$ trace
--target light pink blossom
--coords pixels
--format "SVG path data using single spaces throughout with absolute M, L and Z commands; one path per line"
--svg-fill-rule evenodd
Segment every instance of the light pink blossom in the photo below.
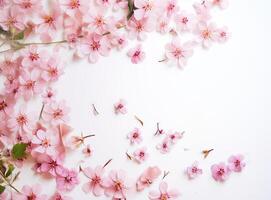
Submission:
M 91 148 L 90 145 L 87 145 L 82 151 L 85 156 L 88 157 L 92 156 L 93 152 L 92 146 Z
M 36 69 L 33 69 L 33 70 L 29 72 L 30 71 L 25 70 L 22 72 L 20 77 L 19 78 L 20 87 L 19 90 L 20 94 L 23 96 L 25 101 L 28 101 L 36 95 L 42 93 L 43 88 L 42 83 L 40 79 L 40 71 Z
M 66 14 L 72 17 L 80 17 L 82 15 L 86 14 L 86 13 L 88 10 L 88 5 L 86 0 L 60 0 L 60 4 Z
M 141 131 L 137 128 L 136 128 L 128 134 L 127 137 L 130 141 L 130 144 L 136 144 L 134 143 L 140 144 L 142 141 L 142 136 Z
M 199 41 L 202 45 L 202 47 L 208 49 L 212 44 L 212 42 L 214 42 L 216 38 L 216 28 L 215 24 L 211 23 L 210 24 L 204 23 L 199 23 L 197 27 L 196 33 L 197 33 L 199 37 Z
M 66 105 L 65 101 L 61 101 L 58 103 L 53 101 L 50 104 L 46 104 L 43 111 L 42 117 L 44 120 L 49 122 L 53 124 L 58 124 L 67 122 L 69 118 L 68 115 L 69 109 Z
M 146 39 L 146 33 L 149 32 L 153 31 L 155 29 L 155 25 L 154 21 L 149 19 L 150 18 L 144 18 L 140 20 L 136 20 L 133 16 L 128 22 L 128 27 L 127 25 L 128 33 L 128 37 L 131 39 L 136 39 L 142 41 Z
M 192 31 L 195 27 L 196 22 L 195 17 L 191 14 L 190 14 L 185 11 L 182 11 L 176 15 L 174 21 L 175 19 L 175 21 L 178 31 L 182 32 L 187 31 Z
M 155 1 L 149 0 L 134 0 L 134 4 L 137 9 L 134 10 L 134 16 L 136 20 L 140 20 L 144 18 L 148 18 L 151 15 L 153 15 L 156 8 Z
M 105 188 L 105 195 L 114 199 L 126 199 L 127 197 L 127 195 L 132 185 L 129 179 L 126 175 L 126 173 L 122 170 L 117 171 L 113 170 L 111 170 L 107 178 L 105 178 L 103 185 Z
M 37 154 L 37 161 L 39 164 L 40 168 L 40 172 L 45 173 L 47 173 L 54 177 L 57 177 L 58 175 L 62 175 L 63 171 L 65 171 L 64 167 L 63 166 L 63 162 L 59 156 L 55 155 Z
M 171 143 L 174 144 L 180 139 L 183 137 L 184 132 L 176 132 L 172 133 L 169 133 L 167 136 Z
M 13 0 L 13 3 L 16 5 L 19 10 L 25 13 L 29 14 L 38 12 L 42 9 L 42 5 L 40 0 Z
M 222 162 L 221 163 L 212 165 L 211 168 L 212 176 L 216 181 L 223 182 L 227 180 L 231 172 L 231 171 L 228 166 L 224 165 L 226 164 Z
M 74 170 L 63 169 L 61 174 L 59 174 L 56 178 L 56 182 L 58 190 L 63 191 L 69 191 L 73 190 L 76 185 L 79 184 L 78 173 Z
M 229 169 L 235 172 L 241 172 L 246 165 L 247 164 L 243 161 L 244 159 L 243 155 L 235 155 L 231 156 L 228 160 L 229 164 Z
M 178 198 L 180 194 L 179 194 L 178 190 L 168 190 L 168 184 L 165 182 L 161 182 L 159 186 L 159 190 L 160 190 L 159 192 L 155 191 L 151 191 L 149 194 L 149 199 L 152 200 L 167 200 L 176 199 Z
M 121 99 L 116 103 L 114 105 L 114 109 L 116 114 L 125 114 L 127 113 L 126 102 L 125 100 Z
M 42 63 L 42 62 L 48 55 L 48 53 L 44 50 L 42 50 L 38 49 L 38 47 L 34 45 L 31 45 L 26 48 L 26 49 L 22 51 L 22 55 L 23 57 L 22 62 L 21 62 L 23 67 L 30 67 L 31 69 L 36 67 L 40 67 Z
M 184 67 L 187 63 L 188 58 L 192 56 L 193 54 L 193 44 L 192 44 L 189 42 L 182 44 L 180 42 L 177 38 L 174 38 L 171 43 L 167 44 L 165 48 L 166 48 L 166 56 L 169 61 L 172 61 L 176 63 L 180 68 Z
M 141 191 L 145 189 L 145 188 L 150 186 L 154 181 L 156 179 L 160 176 L 161 172 L 161 170 L 157 167 L 150 167 L 148 168 L 141 174 L 136 183 L 136 187 L 137 191 Z
M 127 8 L 128 4 L 128 1 L 124 0 L 113 0 L 113 10 L 116 11 L 120 9 L 122 9 Z
M 221 9 L 226 9 L 227 8 L 229 4 L 228 0 L 212 0 L 211 2 L 213 6 L 217 6 Z
M 131 61 L 133 64 L 137 64 L 141 62 L 145 59 L 145 52 L 143 52 L 142 47 L 141 45 L 137 45 L 136 47 L 129 50 L 127 54 L 131 59 Z
M 49 199 L 52 200 L 74 200 L 70 197 L 65 195 L 63 195 L 58 192 L 57 192 Z
M 1 11 L 0 20 L 0 25 L 5 31 L 9 31 L 9 29 L 14 28 L 18 30 L 18 31 L 22 31 L 25 27 L 24 22 L 24 17 L 23 13 L 19 11 L 14 7 L 13 8 L 3 9 L 5 10 Z
M 89 182 L 85 183 L 82 188 L 85 193 L 93 193 L 94 196 L 101 196 L 104 192 L 103 184 L 104 178 L 104 169 L 102 166 L 98 166 L 94 169 L 93 169 L 89 167 L 83 169 L 84 176 L 85 175 L 89 178 Z
M 157 145 L 156 147 L 160 152 L 164 154 L 169 152 L 171 149 L 172 144 L 170 143 L 170 139 L 169 141 L 167 138 L 163 140 L 162 143 Z
M 134 151 L 133 156 L 135 160 L 139 163 L 141 163 L 145 161 L 146 161 L 147 157 L 148 159 L 149 154 L 147 152 L 147 148 L 145 147 L 141 148 L 140 148 Z
M 21 193 L 13 193 L 13 198 L 17 200 L 27 200 L 31 199 L 38 200 L 45 200 L 49 197 L 46 196 L 48 195 L 40 194 L 42 190 L 42 189 L 41 185 L 37 184 L 31 187 L 27 185 L 23 186 Z
M 198 2 L 193 5 L 194 8 L 198 17 L 199 21 L 205 22 L 211 19 L 210 8 L 211 10 L 211 3 L 209 1 L 205 1 L 205 0 L 200 3 L 198 3 Z
M 187 167 L 186 171 L 185 171 L 187 176 L 188 176 L 189 179 L 193 179 L 202 174 L 202 168 L 201 170 L 198 166 L 198 162 L 196 160 L 191 166 Z
M 44 105 L 45 104 L 47 104 L 52 102 L 55 101 L 56 95 L 57 92 L 52 88 L 50 87 L 48 87 L 44 92 L 42 95 Z
M 57 81 L 60 76 L 64 73 L 63 70 L 64 67 L 63 66 L 61 60 L 56 57 L 51 57 L 45 64 L 40 67 L 44 70 L 42 70 L 41 77 L 47 82 L 53 82 Z
M 229 39 L 230 35 L 229 31 L 228 33 L 228 29 L 227 27 L 224 27 L 216 29 L 215 36 L 215 40 L 219 42 L 219 43 L 223 43 L 227 41 Z
M 160 17 L 157 22 L 156 29 L 156 31 L 162 34 L 164 34 L 168 33 L 169 29 L 169 19 L 166 17 Z
M 167 17 L 170 17 L 179 11 L 179 8 L 177 0 L 167 0 L 166 3 L 165 10 L 166 8 Z

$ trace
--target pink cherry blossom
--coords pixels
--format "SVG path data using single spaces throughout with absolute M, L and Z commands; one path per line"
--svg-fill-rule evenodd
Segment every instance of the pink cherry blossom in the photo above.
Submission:
M 165 5 L 166 9 L 167 17 L 169 17 L 173 15 L 179 11 L 179 7 L 177 1 L 178 0 L 167 0 L 166 3 L 166 7 Z
M 175 38 L 174 38 L 171 43 L 167 44 L 165 48 L 166 48 L 166 55 L 167 59 L 176 63 L 181 68 L 185 66 L 189 57 L 191 57 L 193 54 L 193 45 L 189 42 L 187 42 L 183 44 L 180 43 L 179 39 Z
M 4 9 L 0 16 L 0 26 L 6 31 L 7 31 L 12 28 L 14 28 L 18 30 L 18 31 L 22 31 L 25 27 L 24 22 L 24 15 L 14 7 L 12 7 L 8 9 Z
M 160 176 L 161 172 L 161 171 L 158 167 L 154 166 L 156 167 L 150 167 L 148 168 L 141 174 L 136 183 L 136 187 L 137 191 L 141 191 L 145 189 L 145 188 L 150 186 L 154 181 L 156 179 Z
M 50 12 L 40 12 L 38 21 L 37 22 L 37 30 L 40 35 L 41 39 L 41 40 L 46 42 L 51 41 L 54 36 L 55 36 L 57 31 L 62 25 L 62 19 L 60 6 L 58 2 L 57 1 L 53 1 L 55 2 L 52 2 L 52 10 L 51 8 Z
M 211 168 L 212 176 L 216 181 L 223 182 L 227 180 L 231 172 L 231 171 L 228 166 L 224 165 L 226 164 L 222 162 L 221 163 L 212 165 Z
M 171 145 L 173 144 L 170 143 L 170 139 L 169 141 L 167 138 L 163 140 L 162 143 L 157 145 L 156 147 L 160 152 L 164 154 L 169 152 L 171 149 Z
M 134 159 L 139 163 L 141 163 L 145 161 L 146 161 L 147 157 L 148 159 L 149 154 L 147 152 L 147 148 L 145 147 L 141 148 L 140 148 L 136 150 L 135 151 L 133 154 Z
M 195 10 L 198 17 L 199 21 L 205 22 L 209 20 L 210 19 L 211 19 L 210 9 L 211 7 L 211 3 L 209 1 L 205 1 L 205 0 L 200 3 L 195 3 L 193 6 Z
M 215 38 L 215 40 L 221 43 L 222 43 L 226 42 L 229 38 L 230 36 L 230 32 L 229 34 L 228 29 L 227 27 L 224 27 L 216 29 Z
M 197 29 L 196 33 L 198 34 L 199 38 L 199 42 L 202 44 L 203 48 L 209 49 L 208 48 L 213 44 L 211 43 L 215 41 L 216 32 L 216 28 L 215 24 L 199 23 Z
M 167 136 L 169 140 L 170 140 L 172 144 L 176 144 L 177 141 L 183 137 L 184 132 L 176 132 L 172 133 L 169 133 Z
M 76 185 L 79 184 L 78 173 L 74 170 L 63 169 L 61 174 L 60 174 L 56 177 L 56 181 L 58 190 L 63 191 L 69 191 L 73 190 Z
M 195 17 L 191 14 L 190 14 L 185 11 L 182 11 L 175 16 L 175 21 L 178 31 L 182 32 L 186 31 L 190 31 L 194 29 L 195 28 L 196 20 L 195 22 Z
M 80 17 L 82 15 L 86 14 L 86 13 L 88 10 L 88 5 L 86 0 L 60 0 L 60 4 L 66 14 L 73 17 Z
M 128 22 L 128 27 L 127 25 L 128 33 L 128 37 L 131 39 L 136 39 L 142 41 L 146 39 L 146 33 L 149 32 L 153 31 L 155 29 L 155 25 L 154 21 L 153 21 L 148 18 L 144 18 L 140 20 L 136 20 L 133 16 Z
M 56 95 L 57 92 L 52 88 L 50 87 L 48 87 L 44 92 L 42 95 L 43 101 L 43 103 L 48 104 L 46 103 L 50 103 L 54 101 L 55 101 Z
M 42 70 L 43 68 L 41 76 L 46 82 L 53 82 L 57 81 L 60 76 L 64 73 L 63 70 L 64 67 L 63 66 L 60 60 L 61 59 L 59 59 L 55 57 L 51 57 L 45 64 L 41 66 Z
M 128 4 L 128 1 L 124 0 L 113 0 L 113 10 L 116 11 L 120 9 L 122 9 L 127 8 Z
M 94 196 L 101 196 L 104 192 L 103 184 L 104 180 L 104 169 L 102 166 L 98 166 L 94 169 L 88 167 L 84 169 L 83 168 L 83 173 L 89 178 L 89 182 L 85 183 L 83 186 L 83 191 L 86 193 L 93 193 Z
M 5 53 L 3 57 L 4 57 L 4 60 L 0 62 L 0 69 L 2 70 L 0 70 L 3 75 L 7 76 L 11 76 L 15 77 L 18 69 L 18 59 L 16 59 L 13 53 L 9 52 Z
M 80 45 L 79 48 L 79 53 L 82 55 L 88 55 L 88 59 L 90 63 L 94 63 L 98 61 L 99 55 L 103 56 L 107 56 L 109 52 L 109 44 L 105 37 L 104 37 L 101 35 L 95 33 L 91 33 L 86 37 Z
M 1 0 L 0 3 L 0 8 L 2 9 L 8 6 L 9 6 L 10 2 L 11 4 L 10 0 Z
M 68 117 L 69 108 L 66 105 L 65 101 L 62 101 L 58 103 L 53 101 L 49 104 L 46 104 L 43 111 L 42 117 L 44 120 L 49 122 L 53 124 L 58 124 L 67 122 L 69 118 Z
M 111 170 L 107 178 L 106 177 L 103 184 L 105 188 L 105 195 L 114 199 L 126 199 L 127 197 L 127 195 L 131 187 L 132 186 L 130 181 L 128 177 L 127 179 L 126 173 L 122 170 L 117 171 L 115 170 Z
M 63 195 L 58 192 L 57 192 L 49 199 L 52 200 L 74 200 L 72 198 L 65 195 Z
M 228 160 L 229 164 L 229 169 L 235 172 L 241 172 L 246 165 L 247 164 L 243 161 L 244 159 L 243 155 L 235 155 L 231 156 Z
M 92 156 L 93 152 L 93 150 L 91 146 L 89 145 L 87 145 L 82 151 L 85 156 L 88 157 Z
M 48 132 L 42 130 L 38 130 L 36 135 L 33 137 L 32 142 L 35 146 L 34 151 L 40 153 L 45 153 L 51 155 L 52 155 L 55 153 L 56 149 L 55 149 L 57 144 L 57 140 L 54 133 Z
M 27 71 L 26 70 L 22 72 L 20 77 L 19 78 L 20 86 L 19 91 L 22 96 L 23 96 L 25 101 L 28 101 L 36 95 L 42 93 L 42 88 L 43 90 L 42 84 L 40 80 L 40 71 L 36 69 L 33 69 L 31 72 Z
M 60 158 L 59 156 L 53 155 L 50 156 L 45 154 L 38 154 L 37 157 L 37 162 L 39 163 L 40 167 L 40 172 L 45 173 L 47 173 L 54 177 L 56 177 L 60 174 L 61 175 L 65 170 L 63 166 L 63 162 Z
M 100 11 L 100 12 L 95 13 L 97 14 L 89 13 L 89 14 L 84 16 L 83 21 L 88 24 L 88 31 L 92 33 L 93 32 L 97 34 L 101 35 L 107 32 L 108 27 L 110 22 L 108 18 L 105 17 L 105 13 L 104 11 Z
M 42 8 L 41 2 L 38 0 L 13 0 L 13 2 L 17 7 L 19 10 L 23 12 L 28 14 L 37 12 L 41 10 Z
M 31 187 L 27 185 L 23 186 L 21 193 L 15 193 L 13 194 L 13 198 L 17 200 L 27 200 L 31 199 L 38 200 L 47 200 L 47 195 L 41 194 L 40 194 L 42 190 L 41 185 L 37 184 Z
M 127 46 L 127 39 L 125 35 L 117 35 L 113 37 L 111 41 L 112 45 L 118 49 L 119 50 L 120 50 Z
M 7 124 L 8 128 L 14 133 L 25 134 L 31 134 L 34 127 L 34 122 L 33 115 L 30 115 L 27 111 L 26 113 L 26 108 L 22 106 L 18 112 L 14 114 L 8 119 Z
M 211 2 L 213 6 L 217 6 L 221 9 L 226 9 L 227 8 L 229 4 L 228 0 L 212 0 Z
M 156 31 L 162 34 L 164 34 L 168 33 L 169 29 L 169 19 L 166 17 L 160 17 L 157 22 L 156 29 Z
M 145 59 L 145 52 L 142 51 L 142 47 L 141 45 L 137 45 L 136 47 L 129 50 L 127 54 L 131 59 L 131 61 L 133 64 L 137 64 L 141 62 Z
M 202 168 L 201 170 L 198 166 L 198 162 L 196 160 L 192 165 L 192 166 L 187 167 L 186 171 L 186 175 L 187 175 L 189 179 L 193 179 L 202 174 Z
M 126 102 L 125 100 L 121 99 L 116 103 L 114 105 L 114 109 L 116 114 L 125 114 L 127 113 Z
M 168 184 L 165 182 L 161 182 L 159 188 L 160 191 L 159 192 L 155 191 L 151 191 L 149 194 L 149 199 L 152 200 L 167 200 L 176 199 L 178 198 L 180 194 L 179 194 L 178 190 L 168 190 Z
M 45 50 L 41 50 L 37 48 L 39 47 L 32 45 L 31 45 L 26 48 L 28 49 L 23 50 L 22 53 L 23 58 L 21 63 L 23 67 L 32 67 L 30 68 L 39 67 L 42 63 L 42 62 L 45 58 L 47 56 L 47 52 Z
M 99 6 L 106 7 L 106 8 L 110 6 L 112 2 L 112 0 L 96 0 L 96 2 Z
M 130 141 L 130 144 L 136 144 L 134 143 L 140 144 L 142 141 L 141 131 L 137 128 L 136 128 L 128 134 L 127 137 Z
M 155 10 L 156 5 L 155 7 L 155 1 L 149 0 L 134 0 L 134 4 L 137 9 L 135 10 L 134 11 L 134 16 L 136 20 L 141 20 L 141 19 L 149 17 L 152 13 L 153 15 Z

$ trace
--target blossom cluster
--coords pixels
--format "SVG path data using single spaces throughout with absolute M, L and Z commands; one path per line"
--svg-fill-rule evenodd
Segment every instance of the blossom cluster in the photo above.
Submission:
M 157 166 L 149 167 L 139 176 L 135 182 L 130 181 L 123 170 L 112 170 L 106 175 L 105 166 L 89 167 L 79 170 L 65 166 L 65 159 L 69 150 L 74 150 L 84 144 L 83 153 L 87 156 L 91 156 L 93 151 L 89 145 L 85 145 L 85 140 L 95 135 L 72 135 L 72 129 L 69 125 L 69 109 L 64 100 L 58 100 L 54 89 L 54 85 L 64 73 L 65 63 L 61 60 L 60 55 L 62 45 L 72 51 L 75 58 L 87 58 L 90 63 L 96 63 L 101 57 L 108 56 L 113 49 L 120 51 L 127 47 L 129 42 L 133 40 L 137 42 L 136 46 L 127 51 L 128 56 L 134 64 L 140 63 L 146 56 L 142 43 L 147 37 L 149 32 L 157 32 L 163 35 L 168 34 L 172 36 L 172 41 L 165 45 L 165 56 L 162 61 L 176 63 L 179 67 L 183 67 L 198 45 L 208 49 L 213 42 L 224 42 L 229 38 L 229 34 L 226 27 L 217 27 L 211 20 L 211 10 L 216 7 L 222 9 L 227 7 L 227 0 L 203 0 L 193 5 L 194 11 L 188 12 L 182 9 L 177 0 L 60 0 L 49 1 L 31 0 L 0 0 L 0 47 L 5 49 L 0 52 L 3 56 L 0 62 L 0 76 L 5 81 L 0 93 L 0 134 L 1 158 L 5 157 L 8 163 L 1 163 L 0 199 L 7 200 L 13 199 L 58 200 L 72 200 L 69 196 L 63 193 L 72 191 L 80 182 L 79 173 L 83 173 L 88 178 L 88 182 L 83 185 L 83 191 L 98 196 L 104 195 L 114 200 L 127 199 L 127 195 L 134 185 L 138 193 L 149 186 L 160 176 L 161 171 Z M 33 165 L 33 170 L 39 175 L 45 175 L 56 182 L 56 193 L 51 197 L 43 192 L 40 185 L 25 185 L 19 191 L 12 185 L 18 174 L 10 181 L 10 176 L 15 166 L 21 168 L 27 158 L 31 158 Z M 215 180 L 224 181 L 230 171 L 240 172 L 245 165 L 241 156 L 236 156 L 229 159 L 229 167 L 222 163 L 212 166 L 212 173 Z M 157 134 L 165 136 L 161 144 L 157 145 L 157 149 L 162 153 L 167 153 L 183 134 L 179 132 L 166 132 L 158 127 Z M 152 190 L 149 194 L 149 199 L 156 200 L 176 199 L 180 196 L 178 190 L 168 190 L 167 182 L 161 181 L 158 192 Z M 133 152 L 133 158 L 140 164 L 148 158 L 146 147 L 142 147 Z M 143 140 L 140 129 L 136 128 L 127 136 L 131 144 L 139 144 Z M 121 100 L 113 106 L 116 114 L 124 114 L 128 112 L 125 100 Z M 195 163 L 187 172 L 191 179 L 202 172 Z M 30 104 L 37 99 L 40 103 L 40 110 L 30 110 Z M 180 42 L 180 38 L 185 34 L 191 34 L 192 40 Z M 56 45 L 52 52 L 42 47 L 47 45 Z M 13 190 L 7 191 L 5 186 L 10 186 Z M 2 186 L 2 180 L 8 183 Z M 60 41 L 54 39 L 62 37 Z

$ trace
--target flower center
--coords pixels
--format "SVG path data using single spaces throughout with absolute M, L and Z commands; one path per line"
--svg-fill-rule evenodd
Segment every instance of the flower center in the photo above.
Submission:
M 75 9 L 80 7 L 80 1 L 78 0 L 72 0 L 70 3 L 70 7 L 71 9 Z
M 100 184 L 101 179 L 100 178 L 99 176 L 95 175 L 95 177 L 90 180 L 92 180 L 92 184 L 97 185 L 95 184 Z
M 222 176 L 225 172 L 225 170 L 224 169 L 220 168 L 218 172 L 217 172 L 219 176 Z
M 7 103 L 3 100 L 4 101 L 0 102 L 0 111 L 2 111 L 7 107 Z
M 115 184 L 115 190 L 117 191 L 121 191 L 122 189 L 122 183 L 120 181 L 116 181 Z
M 166 194 L 162 194 L 160 198 L 160 200 L 168 200 L 168 196 Z
M 27 81 L 25 85 L 26 89 L 32 89 L 34 87 L 35 83 L 35 81 L 30 80 L 28 81 Z
M 44 22 L 50 25 L 52 24 L 54 20 L 52 16 L 45 16 L 44 18 Z
M 36 200 L 36 195 L 32 193 L 31 195 L 27 197 L 27 200 Z
M 203 38 L 205 39 L 209 39 L 211 36 L 211 32 L 208 30 L 204 30 L 202 33 Z
M 54 111 L 53 116 L 55 118 L 60 118 L 63 114 L 62 110 L 60 109 L 58 109 Z
M 18 116 L 16 120 L 17 120 L 18 124 L 22 125 L 21 126 L 27 123 L 27 119 L 25 115 L 22 115 Z
M 187 17 L 183 17 L 182 19 L 182 23 L 185 24 L 189 23 L 188 22 L 188 18 Z
M 39 54 L 35 53 L 30 53 L 29 58 L 31 61 L 35 61 L 39 59 Z
M 23 8 L 28 9 L 32 7 L 32 3 L 28 1 L 29 2 L 23 2 L 22 5 Z
M 90 46 L 93 51 L 98 51 L 100 47 L 101 46 L 99 42 L 93 41 L 92 42 Z

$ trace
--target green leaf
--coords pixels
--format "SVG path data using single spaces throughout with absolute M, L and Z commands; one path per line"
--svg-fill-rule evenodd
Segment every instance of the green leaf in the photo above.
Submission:
M 18 33 L 12 38 L 15 40 L 20 40 L 24 39 L 24 31 Z
M 5 175 L 5 177 L 9 177 L 11 175 L 15 168 L 14 165 L 10 164 L 8 165 L 8 169 Z
M 0 186 L 0 194 L 1 194 L 5 191 L 5 187 L 1 185 Z
M 25 157 L 26 155 L 26 150 L 27 144 L 23 143 L 17 143 L 19 144 L 15 144 L 12 149 L 12 155 L 14 159 L 21 159 Z

